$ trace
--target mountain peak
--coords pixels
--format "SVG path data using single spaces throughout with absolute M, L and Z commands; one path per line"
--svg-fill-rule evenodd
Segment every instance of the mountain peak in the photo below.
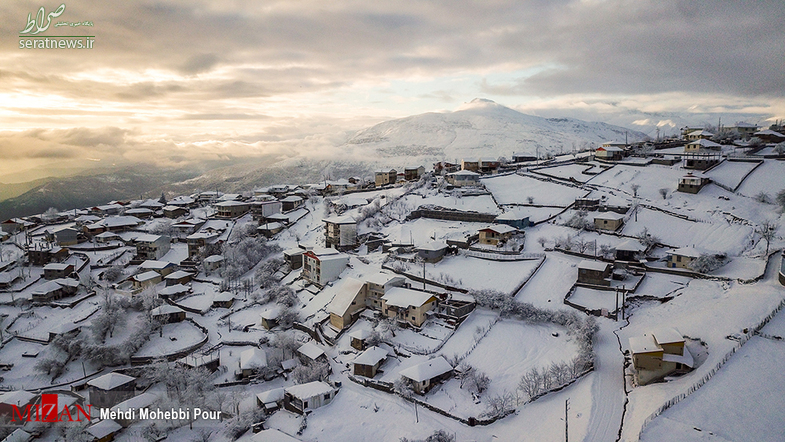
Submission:
M 504 108 L 506 107 L 497 103 L 492 100 L 484 98 L 474 98 L 473 100 L 458 107 L 457 111 L 472 109 L 495 108 Z

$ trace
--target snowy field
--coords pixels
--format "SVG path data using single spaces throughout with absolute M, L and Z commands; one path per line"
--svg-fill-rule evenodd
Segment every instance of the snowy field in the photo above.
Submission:
M 742 347 L 720 371 L 705 385 L 686 399 L 667 410 L 647 427 L 640 440 L 644 442 L 668 442 L 676 440 L 683 442 L 712 441 L 736 441 L 781 442 L 785 433 L 785 372 L 781 369 L 785 360 L 785 342 L 754 337 Z
M 595 175 L 591 174 L 584 174 L 583 171 L 590 170 L 596 172 L 597 170 L 592 165 L 584 164 L 570 164 L 566 165 L 552 167 L 536 169 L 535 172 L 559 178 L 577 181 L 583 183 L 590 179 Z
M 450 195 L 436 192 L 436 190 L 432 190 L 426 192 L 407 195 L 400 200 L 404 202 L 409 206 L 414 209 L 424 205 L 440 206 L 445 208 L 463 211 L 471 211 L 483 213 L 496 214 L 501 213 L 493 199 L 490 195 L 468 196 L 461 196 L 457 193 Z
M 780 190 L 785 189 L 785 161 L 767 160 L 763 164 L 754 171 L 742 184 L 738 192 L 746 196 L 753 197 L 762 192 L 766 193 L 773 198 Z
M 509 393 L 516 394 L 518 384 L 523 374 L 534 368 L 546 368 L 552 363 L 567 362 L 577 355 L 577 348 L 567 336 L 565 329 L 554 325 L 531 325 L 520 321 L 504 320 L 497 323 L 493 327 L 472 352 L 463 362 L 468 363 L 476 369 L 487 374 L 491 381 L 488 389 L 477 403 L 466 389 L 461 389 L 459 380 L 452 378 L 427 395 L 427 402 L 440 408 L 462 417 L 478 416 L 487 410 L 487 398 Z
M 577 266 L 583 258 L 554 253 L 548 255 L 542 266 L 515 296 L 516 301 L 530 303 L 537 307 L 551 309 L 571 309 L 562 303 L 564 297 L 577 279 Z
M 587 191 L 573 187 L 539 180 L 514 174 L 484 178 L 480 181 L 493 195 L 499 205 L 517 204 L 538 204 L 560 206 L 565 207 L 573 202 L 577 198 L 586 195 Z M 532 203 L 529 203 L 528 198 L 532 198 Z
M 731 256 L 738 255 L 751 247 L 753 239 L 753 231 L 751 227 L 739 224 L 731 224 L 723 220 L 711 223 L 705 222 L 695 222 L 678 218 L 662 212 L 646 209 L 639 209 L 636 221 L 634 216 L 629 219 L 623 228 L 622 234 L 634 236 L 640 234 L 646 227 L 651 235 L 658 237 L 665 244 L 675 247 L 693 246 L 711 251 L 724 251 Z
M 723 163 L 707 172 L 706 175 L 714 181 L 734 189 L 739 185 L 746 174 L 756 167 L 758 163 L 752 162 L 730 161 L 724 161 Z
M 152 334 L 149 341 L 144 344 L 134 356 L 137 357 L 159 357 L 171 354 L 193 345 L 197 343 L 204 338 L 203 332 L 190 322 L 181 322 L 163 325 L 162 335 L 156 334 Z
M 456 287 L 477 290 L 497 290 L 504 293 L 510 293 L 530 275 L 537 267 L 539 260 L 512 261 L 494 261 L 459 255 L 447 257 L 435 264 L 426 264 L 425 269 L 427 279 Z M 401 263 L 409 274 L 422 275 L 422 266 L 406 263 Z
M 485 228 L 489 225 L 486 223 L 456 222 L 424 218 L 420 218 L 403 224 L 395 222 L 392 222 L 382 230 L 387 235 L 388 239 L 394 243 L 398 243 L 420 245 L 425 244 L 434 240 L 459 239 L 464 239 L 468 236 L 477 234 L 479 229 Z
M 625 193 L 631 198 L 633 194 L 632 185 L 636 184 L 640 187 L 637 192 L 638 197 L 653 200 L 662 199 L 658 192 L 660 188 L 675 189 L 679 179 L 687 172 L 677 167 L 672 167 L 656 165 L 650 165 L 646 167 L 640 167 L 621 165 L 616 165 L 611 169 L 595 177 L 587 182 L 588 184 L 612 188 Z
M 616 293 L 612 291 L 606 291 L 593 289 L 577 286 L 573 294 L 569 299 L 570 302 L 592 310 L 600 310 L 604 309 L 610 312 L 616 311 L 617 301 Z M 619 294 L 618 302 L 621 306 L 622 298 L 621 294 Z

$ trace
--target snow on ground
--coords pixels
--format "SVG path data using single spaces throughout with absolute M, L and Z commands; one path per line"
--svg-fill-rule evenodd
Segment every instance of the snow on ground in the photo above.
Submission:
M 392 243 L 422 245 L 434 240 L 457 239 L 463 239 L 471 235 L 477 234 L 479 229 L 487 227 L 488 223 L 456 222 L 424 218 L 421 218 L 402 224 L 394 222 L 382 229 Z
M 762 192 L 766 193 L 773 198 L 780 190 L 785 189 L 785 161 L 767 160 L 763 164 L 754 171 L 742 184 L 738 192 L 746 196 L 753 197 Z
M 705 173 L 705 175 L 709 177 L 714 181 L 727 186 L 732 189 L 736 188 L 747 173 L 757 166 L 757 163 L 753 162 L 729 161 L 725 161 L 718 166 Z
M 162 325 L 162 335 L 156 334 L 152 334 L 149 341 L 144 344 L 134 356 L 137 357 L 159 357 L 171 354 L 193 345 L 205 338 L 203 332 L 190 322 L 184 321 L 183 322 Z
M 564 179 L 571 179 L 582 183 L 587 181 L 592 178 L 595 174 L 584 174 L 583 171 L 591 170 L 596 173 L 597 169 L 592 165 L 584 163 L 575 163 L 577 164 L 572 164 L 536 169 L 536 172 L 542 174 Z
M 453 331 L 440 321 L 431 320 L 426 323 L 421 331 L 416 332 L 411 329 L 404 329 L 396 332 L 396 336 L 389 340 L 392 343 L 399 344 L 404 348 L 421 354 L 434 352 L 450 335 Z
M 582 197 L 589 192 L 584 190 L 551 182 L 543 181 L 528 177 L 514 174 L 499 176 L 494 176 L 481 179 L 482 184 L 493 193 L 496 202 L 500 205 L 515 204 L 539 204 L 560 206 L 565 207 L 574 202 L 575 198 Z M 527 200 L 532 197 L 532 203 Z
M 214 293 L 209 292 L 207 293 L 200 293 L 178 299 L 176 302 L 179 305 L 198 310 L 201 312 L 204 312 L 210 309 L 212 305 L 214 297 Z
M 542 266 L 515 296 L 515 301 L 530 303 L 537 307 L 554 310 L 571 308 L 563 304 L 564 297 L 577 279 L 577 265 L 583 258 L 551 252 L 546 258 Z
M 607 291 L 592 289 L 584 287 L 577 287 L 569 300 L 571 302 L 589 309 L 596 310 L 606 309 L 608 312 L 612 312 L 616 310 L 617 302 L 617 297 L 615 291 Z M 618 301 L 619 305 L 621 304 L 622 300 L 621 294 L 619 294 Z
M 478 329 L 487 330 L 493 323 L 499 319 L 498 312 L 481 308 L 476 308 L 460 326 L 440 350 L 438 354 L 448 358 L 465 354 L 469 349 L 469 345 L 476 337 Z
M 667 295 L 672 295 L 677 291 L 686 287 L 693 279 L 685 277 L 661 273 L 648 272 L 636 291 L 633 296 L 646 296 L 663 297 Z
M 506 393 L 517 394 L 517 387 L 522 375 L 534 368 L 540 369 L 547 368 L 552 363 L 567 362 L 577 355 L 577 347 L 568 336 L 564 328 L 551 324 L 531 324 L 514 320 L 503 320 L 495 324 L 464 361 L 478 370 L 487 374 L 491 381 L 487 392 L 483 393 L 480 403 L 475 403 L 469 391 L 460 388 L 460 381 L 456 379 L 449 380 L 426 396 L 428 403 L 462 417 L 478 416 L 487 409 L 487 399 Z
M 658 192 L 660 188 L 676 189 L 679 178 L 685 175 L 686 171 L 677 166 L 672 167 L 656 165 L 641 167 L 622 165 L 616 165 L 611 169 L 589 180 L 586 184 L 608 187 L 625 193 L 632 197 L 633 191 L 631 186 L 635 184 L 640 186 L 637 193 L 639 198 L 653 200 L 662 199 Z
M 644 442 L 661 442 L 678 440 L 683 442 L 702 441 L 737 441 L 754 440 L 758 442 L 781 442 L 785 433 L 785 372 L 781 369 L 785 361 L 785 342 L 753 336 L 710 381 L 689 397 L 667 410 L 647 427 L 640 440 Z
M 516 289 L 538 266 L 540 260 L 506 261 L 494 261 L 476 258 L 462 255 L 446 257 L 436 264 L 426 264 L 425 269 L 427 279 L 456 287 L 477 290 L 489 289 L 509 293 Z M 401 263 L 409 274 L 422 275 L 422 266 L 408 263 Z
M 737 224 L 731 224 L 723 220 L 718 220 L 714 223 L 702 222 L 695 222 L 678 218 L 662 212 L 646 209 L 639 209 L 636 220 L 632 215 L 623 228 L 622 234 L 634 236 L 640 234 L 646 227 L 650 234 L 657 237 L 665 244 L 675 247 L 681 247 L 692 246 L 710 251 L 725 252 L 731 256 L 739 255 L 751 247 L 753 240 L 753 227 Z
M 725 337 L 740 334 L 743 329 L 755 326 L 776 307 L 783 298 L 784 293 L 776 278 L 777 265 L 768 266 L 765 280 L 755 284 L 730 283 L 705 280 L 694 280 L 674 299 L 666 303 L 647 303 L 631 310 L 630 325 L 619 332 L 622 345 L 627 349 L 629 336 L 639 336 L 659 327 L 673 327 L 684 336 L 702 340 L 708 345 L 708 359 L 692 372 L 665 383 L 635 387 L 629 395 L 630 402 L 626 413 L 623 440 L 635 440 L 638 432 L 647 416 L 663 403 L 684 392 L 714 367 L 738 343 Z M 739 358 L 738 354 L 732 358 Z
M 710 272 L 710 275 L 734 278 L 745 280 L 753 279 L 759 276 L 764 272 L 766 265 L 766 260 L 759 258 L 750 258 L 741 256 L 739 257 L 733 257 L 730 262 L 729 262 L 715 271 Z
M 430 191 L 424 190 L 415 194 L 408 195 L 400 200 L 404 202 L 411 207 L 416 208 L 425 205 L 441 206 L 445 208 L 463 211 L 471 211 L 483 213 L 496 214 L 501 213 L 493 199 L 490 195 L 468 196 L 462 196 L 457 192 L 451 195 L 443 193 L 438 193 L 435 189 Z

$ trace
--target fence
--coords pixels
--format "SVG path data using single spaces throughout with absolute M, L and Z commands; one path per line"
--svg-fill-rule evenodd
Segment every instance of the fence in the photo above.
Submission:
M 648 425 L 665 411 L 671 407 L 677 404 L 706 384 L 738 350 L 767 324 L 785 305 L 784 299 L 777 307 L 754 328 L 740 338 L 737 344 L 706 374 L 686 391 L 674 397 L 661 406 L 646 418 L 638 434 L 638 439 L 640 439 Z

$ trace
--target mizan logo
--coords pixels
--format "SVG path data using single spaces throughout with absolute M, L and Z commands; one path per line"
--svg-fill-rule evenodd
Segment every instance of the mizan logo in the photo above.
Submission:
M 42 394 L 40 403 L 34 405 L 29 404 L 21 409 L 17 405 L 12 405 L 11 422 L 29 422 L 33 421 L 38 422 L 82 422 L 83 418 L 88 421 L 92 420 L 90 414 L 92 405 L 86 405 L 87 411 L 80 405 L 75 405 L 74 415 L 66 404 L 61 408 L 58 407 L 58 394 Z

